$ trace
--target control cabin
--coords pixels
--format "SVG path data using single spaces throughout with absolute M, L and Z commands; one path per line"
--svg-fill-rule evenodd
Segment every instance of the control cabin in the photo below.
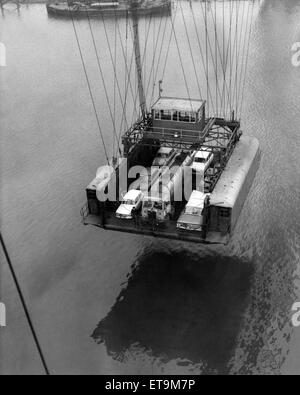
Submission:
M 199 134 L 204 130 L 206 122 L 205 117 L 206 116 L 205 111 L 206 102 L 202 100 L 198 100 L 180 99 L 168 97 L 161 97 L 153 106 L 151 111 L 152 121 L 152 128 L 147 134 L 149 138 L 155 138 L 182 139 L 186 142 L 192 143 Z

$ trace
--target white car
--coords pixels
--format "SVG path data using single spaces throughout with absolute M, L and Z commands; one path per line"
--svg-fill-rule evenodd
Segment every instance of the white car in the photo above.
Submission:
M 138 190 L 130 190 L 124 197 L 122 203 L 119 207 L 116 213 L 116 217 L 120 219 L 126 219 L 128 220 L 133 219 L 133 210 L 137 210 L 141 207 L 142 203 L 144 197 L 142 192 Z
M 191 166 L 193 170 L 197 171 L 195 172 L 200 172 L 204 173 L 209 167 L 213 161 L 214 160 L 214 156 L 212 152 L 208 151 L 200 150 L 195 153 L 193 162 Z
M 209 195 L 203 193 L 199 191 L 193 191 L 191 196 L 184 210 L 181 214 L 178 220 L 177 224 L 177 228 L 184 230 L 190 231 L 194 231 L 198 232 L 202 231 L 203 223 L 203 212 L 205 205 L 207 205 L 209 201 Z
M 153 162 L 153 166 L 161 167 L 166 166 L 170 163 L 173 158 L 175 158 L 175 157 L 177 153 L 175 150 L 175 149 L 165 147 L 161 147 L 158 152 Z

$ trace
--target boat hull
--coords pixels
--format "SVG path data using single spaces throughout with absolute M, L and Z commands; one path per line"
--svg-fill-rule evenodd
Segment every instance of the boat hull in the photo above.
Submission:
M 96 17 L 122 17 L 127 16 L 131 12 L 129 7 L 124 4 L 122 4 L 118 7 L 100 9 L 88 7 L 78 7 L 74 6 L 70 8 L 67 3 L 58 3 L 56 4 L 47 4 L 47 11 L 50 16 L 64 17 L 68 17 L 72 16 L 77 18 Z M 163 1 L 151 5 L 143 6 L 139 7 L 137 11 L 139 15 L 147 15 L 167 13 L 171 13 L 171 1 Z

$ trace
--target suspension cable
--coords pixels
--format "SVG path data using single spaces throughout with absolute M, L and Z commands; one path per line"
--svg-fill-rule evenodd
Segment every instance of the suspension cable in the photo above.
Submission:
M 26 302 L 19 282 L 15 271 L 7 248 L 0 229 L 0 243 L 2 247 L 10 271 L 20 299 L 25 315 L 37 349 L 40 358 L 44 369 L 47 376 L 50 376 L 50 372 L 48 367 L 36 332 Z
M 104 76 L 103 71 L 100 60 L 98 51 L 94 34 L 88 9 L 86 9 L 86 12 L 90 31 L 94 48 L 97 60 L 97 62 L 102 81 L 108 106 L 113 126 L 114 135 L 117 136 L 116 133 L 116 127 L 114 114 L 112 109 L 111 106 Z M 119 147 L 118 145 L 118 149 L 121 154 L 121 152 L 120 145 Z M 114 112 L 115 110 L 115 105 L 114 107 Z
M 203 70 L 205 74 L 206 80 L 207 98 L 206 96 L 208 106 L 209 108 L 209 102 L 211 101 L 213 103 L 212 93 L 210 88 L 209 81 L 208 69 L 207 68 L 204 54 L 204 50 L 203 50 L 200 38 L 199 33 L 196 22 L 195 12 L 194 11 L 192 3 L 191 6 L 193 20 L 193 23 L 195 28 L 198 44 L 202 62 Z M 213 105 L 213 111 L 214 109 L 214 103 Z
M 180 1 L 180 8 L 182 17 L 184 24 L 186 35 L 188 43 L 192 61 L 193 66 L 196 79 L 197 85 L 199 92 L 200 98 L 202 98 L 202 93 L 201 89 L 198 75 L 197 71 L 196 66 L 194 55 L 192 48 L 191 42 L 189 37 L 187 25 L 185 16 L 183 10 L 182 4 Z
M 185 85 L 187 92 L 188 98 L 191 104 L 191 98 L 190 91 L 187 79 L 186 73 L 184 68 L 183 61 L 182 57 L 178 40 L 174 24 L 174 20 L 172 20 L 171 23 L 176 45 L 180 62 L 181 67 L 185 84 Z
M 90 95 L 97 123 L 103 146 L 108 166 L 109 164 L 109 158 L 101 126 L 100 121 L 96 107 L 96 105 L 93 94 L 91 86 L 89 79 L 87 70 L 84 59 L 83 54 L 80 43 L 74 19 L 72 12 L 69 5 L 69 13 L 71 18 L 74 31 L 82 63 L 86 79 L 86 80 Z
M 254 10 L 254 3 L 253 1 L 252 8 L 251 19 L 250 23 L 249 34 L 247 50 L 246 63 L 245 70 L 244 81 L 242 91 L 242 96 L 241 103 L 240 112 L 242 115 L 243 110 L 244 98 L 245 89 L 247 73 L 249 60 L 250 46 L 251 39 L 252 33 L 253 24 Z

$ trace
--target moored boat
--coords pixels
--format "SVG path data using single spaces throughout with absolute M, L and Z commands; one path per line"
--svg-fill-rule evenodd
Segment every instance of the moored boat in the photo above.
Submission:
M 124 16 L 131 12 L 131 7 L 129 2 L 122 0 L 116 1 L 112 0 L 108 1 L 103 0 L 99 1 L 74 1 L 70 0 L 66 2 L 47 3 L 47 8 L 48 14 L 56 16 L 66 16 L 83 17 Z M 171 10 L 172 0 L 142 0 L 137 9 L 138 15 L 149 15 L 157 13 L 170 12 Z

